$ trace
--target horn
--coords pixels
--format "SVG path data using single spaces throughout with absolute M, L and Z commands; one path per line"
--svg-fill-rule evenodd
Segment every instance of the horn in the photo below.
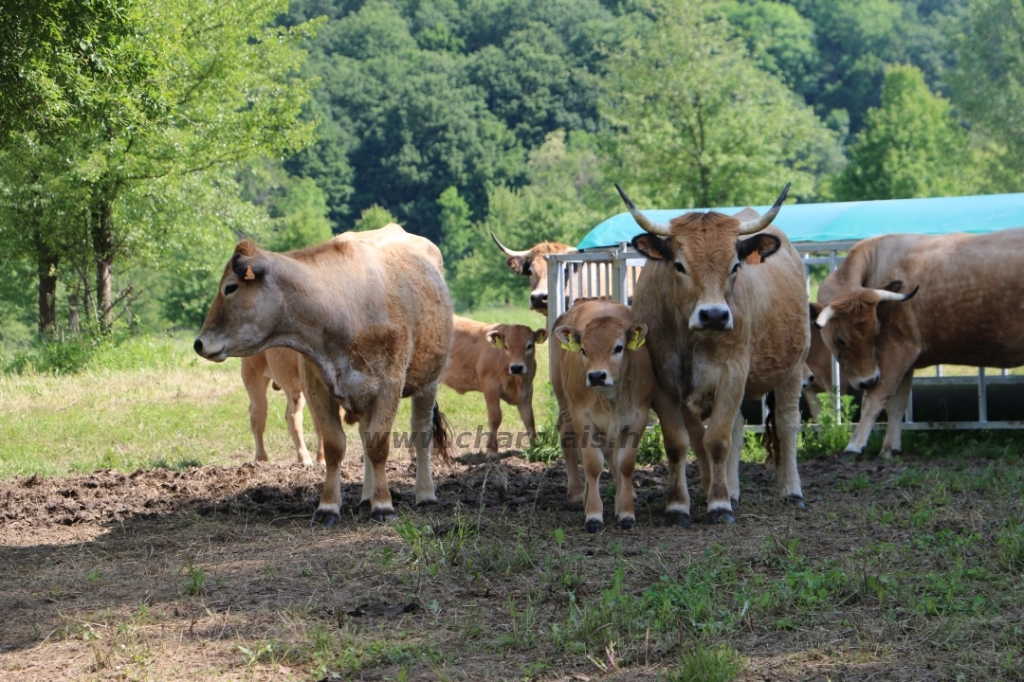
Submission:
M 531 252 L 527 251 L 514 251 L 509 249 L 503 245 L 493 232 L 489 233 L 496 244 L 508 257 L 515 258 L 528 258 Z
M 824 308 L 818 316 L 815 321 L 818 328 L 823 328 L 834 315 L 834 309 L 829 305 Z
M 782 192 L 772 207 L 763 216 L 740 223 L 740 235 L 752 234 L 762 230 L 769 226 L 778 213 L 781 206 L 788 194 L 791 183 L 787 183 Z
M 618 192 L 627 206 L 634 220 L 646 231 L 653 234 L 661 236 L 670 236 L 671 232 L 670 224 L 664 223 L 657 223 L 650 220 L 639 211 L 624 190 L 616 182 L 615 186 Z
M 919 284 L 910 292 L 906 294 L 902 294 L 884 289 L 874 289 L 873 292 L 879 296 L 879 302 L 887 301 L 892 302 L 900 302 L 908 300 L 916 294 L 919 288 Z

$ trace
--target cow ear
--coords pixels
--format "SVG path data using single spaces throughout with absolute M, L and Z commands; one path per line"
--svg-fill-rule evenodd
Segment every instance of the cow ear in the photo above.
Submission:
M 650 259 L 659 260 L 671 261 L 673 258 L 671 249 L 666 239 L 647 233 L 643 233 L 633 238 L 631 245 L 638 251 Z
M 882 287 L 885 290 L 896 293 L 900 292 L 903 286 L 903 282 L 900 280 L 895 280 Z
M 252 281 L 261 279 L 266 275 L 269 264 L 264 255 L 259 253 L 249 256 L 236 252 L 231 261 L 231 268 L 240 281 Z
M 499 330 L 495 329 L 487 332 L 486 337 L 491 346 L 497 349 L 503 349 L 505 346 L 503 333 Z
M 636 350 L 645 344 L 648 329 L 647 325 L 641 323 L 632 326 L 628 334 L 628 338 L 627 347 L 631 350 Z
M 536 344 L 542 344 L 546 342 L 548 335 L 546 329 L 539 329 L 534 332 L 533 336 Z
M 578 331 L 568 326 L 560 326 L 555 329 L 554 333 L 561 343 L 563 349 L 573 352 L 577 352 L 581 350 L 580 335 Z
M 821 313 L 825 306 L 822 304 L 814 302 L 809 302 L 809 316 L 812 321 L 816 319 Z
M 515 256 L 517 257 L 509 257 L 506 262 L 509 268 L 516 274 L 526 276 L 530 275 L 530 260 L 523 257 Z
M 745 261 L 752 254 L 756 252 L 762 261 L 777 251 L 781 245 L 781 240 L 777 237 L 773 235 L 764 233 L 759 233 L 749 238 L 742 240 L 738 240 L 736 247 L 738 260 Z

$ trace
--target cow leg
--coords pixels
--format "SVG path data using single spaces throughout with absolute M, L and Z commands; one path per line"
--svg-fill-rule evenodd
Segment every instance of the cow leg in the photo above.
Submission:
M 618 474 L 615 504 L 617 522 L 622 529 L 627 530 L 635 527 L 635 507 L 633 481 L 639 438 L 646 427 L 649 416 L 649 410 L 641 410 L 641 417 L 631 425 L 613 460 L 613 465 Z
M 802 372 L 798 371 L 775 388 L 775 419 L 780 449 L 777 473 L 785 495 L 799 508 L 804 508 L 803 497 L 797 462 L 797 441 L 801 426 L 801 419 L 799 409 L 799 397 L 801 392 Z
M 305 400 L 301 390 L 286 390 L 287 401 L 285 415 L 285 419 L 289 432 L 297 451 L 297 460 L 300 465 L 312 465 L 310 455 L 304 441 L 303 427 L 302 423 Z
M 268 461 L 267 453 L 264 442 L 264 435 L 268 411 L 267 390 L 270 380 L 264 374 L 265 363 L 261 366 L 255 366 L 249 363 L 243 363 L 241 370 L 243 382 L 249 398 L 249 410 L 250 426 L 255 442 L 255 461 Z
M 888 423 L 881 453 L 882 458 L 888 459 L 901 451 L 902 421 L 908 408 L 913 379 L 913 370 L 911 369 L 904 376 L 896 390 L 886 405 L 886 410 L 888 418 Z
M 600 496 L 599 483 L 600 475 L 604 467 L 604 456 L 602 451 L 589 442 L 580 448 L 582 456 L 586 483 L 585 492 L 585 530 L 590 533 L 596 533 L 601 531 L 603 527 L 603 504 Z M 593 431 L 594 425 L 578 417 L 572 421 L 578 426 L 590 426 L 590 430 Z
M 303 362 L 308 364 L 304 377 L 303 391 L 307 398 L 315 423 L 320 425 L 322 442 L 326 466 L 325 481 L 319 505 L 312 519 L 312 524 L 321 523 L 328 528 L 335 525 L 340 518 L 341 495 L 340 486 L 340 469 L 346 450 L 346 438 L 340 416 L 340 408 L 338 402 L 330 395 L 319 371 L 309 358 L 303 357 Z
M 364 466 L 372 469 L 372 485 L 369 479 L 364 480 L 363 499 L 370 488 L 371 517 L 372 521 L 383 522 L 396 516 L 386 478 L 386 464 L 390 451 L 392 430 L 400 396 L 400 390 L 389 390 L 385 388 L 371 414 L 360 421 L 360 429 L 367 461 Z
M 527 394 L 520 402 L 517 406 L 521 419 L 529 438 L 530 443 L 533 444 L 536 434 L 535 420 L 532 402 L 532 394 Z M 515 442 L 519 442 L 517 437 Z
M 437 502 L 431 468 L 432 464 L 433 430 L 433 411 L 436 403 L 437 383 L 412 398 L 411 425 L 413 441 L 416 454 L 416 477 L 415 492 L 417 505 L 423 505 Z
M 686 424 L 682 413 L 672 400 L 658 391 L 653 406 L 661 424 L 666 454 L 669 465 L 669 483 L 668 498 L 665 515 L 661 525 L 670 526 L 689 527 L 693 521 L 690 512 L 690 499 L 687 486 L 685 468 L 687 451 L 689 447 Z
M 585 490 L 584 483 L 579 471 L 579 439 L 573 427 L 572 420 L 567 409 L 560 406 L 557 421 L 557 428 L 567 474 L 567 484 L 568 496 L 573 503 L 580 503 L 584 501 Z
M 733 432 L 742 395 L 730 395 L 725 387 L 738 386 L 742 391 L 743 381 L 736 381 L 732 376 L 726 375 L 719 387 L 709 423 L 704 433 L 703 443 L 710 461 L 710 486 L 706 491 L 708 506 L 706 520 L 710 525 L 721 521 L 732 524 L 735 520 L 727 479 L 727 473 L 733 442 Z
M 742 413 L 737 413 L 733 426 L 730 452 L 726 467 L 726 483 L 732 509 L 735 515 L 738 509 L 740 498 L 739 466 L 744 440 L 744 427 L 745 423 Z
M 497 436 L 502 420 L 502 412 L 500 404 L 500 389 L 496 386 L 484 391 L 484 395 L 487 409 L 490 438 L 486 450 L 486 455 L 489 459 L 498 457 Z

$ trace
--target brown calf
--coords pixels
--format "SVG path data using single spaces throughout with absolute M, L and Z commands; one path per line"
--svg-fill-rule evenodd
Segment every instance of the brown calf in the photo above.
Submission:
M 483 392 L 487 407 L 490 436 L 487 446 L 487 456 L 497 457 L 498 430 L 502 421 L 501 400 L 517 407 L 531 443 L 536 434 L 532 400 L 536 364 L 535 345 L 546 342 L 547 334 L 545 329 L 533 330 L 524 325 L 486 324 L 455 315 L 454 320 L 454 335 L 451 357 L 441 377 L 442 382 L 460 394 L 470 391 Z M 516 447 L 522 446 L 517 440 Z

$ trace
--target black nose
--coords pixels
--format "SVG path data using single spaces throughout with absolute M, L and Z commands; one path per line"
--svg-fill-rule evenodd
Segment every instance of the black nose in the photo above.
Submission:
M 197 338 L 192 346 L 197 354 L 202 354 L 203 344 L 201 340 Z
M 862 390 L 869 390 L 877 384 L 879 380 L 879 376 L 877 375 L 872 378 L 868 380 L 864 380 L 859 382 L 858 387 Z
M 540 293 L 538 294 L 532 294 L 530 298 L 531 298 L 531 306 L 535 308 L 547 308 L 548 294 L 546 293 Z
M 815 376 L 812 374 L 808 374 L 807 378 L 806 379 L 806 384 L 809 385 L 815 382 Z
M 604 385 L 606 381 L 607 375 L 606 371 L 594 371 L 588 373 L 588 379 L 591 386 L 597 386 Z
M 729 310 L 725 308 L 711 308 L 707 309 L 701 309 L 698 314 L 699 321 L 703 327 L 710 329 L 724 329 L 729 321 Z
M 521 374 L 525 372 L 525 366 L 519 363 L 510 365 L 510 372 L 513 374 Z

